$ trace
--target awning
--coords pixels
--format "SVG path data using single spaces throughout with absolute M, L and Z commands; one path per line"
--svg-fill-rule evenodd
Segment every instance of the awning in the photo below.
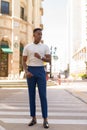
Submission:
M 1 50 L 5 53 L 12 53 L 13 52 L 9 47 L 8 45 L 0 45 Z
M 12 53 L 13 51 L 9 48 L 1 48 L 4 53 Z
M 22 53 L 24 48 L 25 47 L 20 47 L 20 52 Z

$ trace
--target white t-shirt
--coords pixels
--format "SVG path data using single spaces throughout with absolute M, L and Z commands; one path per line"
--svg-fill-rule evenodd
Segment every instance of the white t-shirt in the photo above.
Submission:
M 40 43 L 36 44 L 32 43 L 33 44 L 27 44 L 24 48 L 23 52 L 23 56 L 27 56 L 27 65 L 30 66 L 44 66 L 43 61 L 42 60 L 35 57 L 34 54 L 35 53 L 39 53 L 40 55 L 40 56 L 44 57 L 45 54 L 50 54 L 50 52 L 48 46 L 45 44 Z

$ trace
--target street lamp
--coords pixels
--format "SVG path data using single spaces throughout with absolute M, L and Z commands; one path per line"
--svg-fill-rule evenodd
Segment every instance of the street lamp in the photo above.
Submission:
M 51 46 L 50 49 L 51 58 L 50 67 L 50 78 L 52 78 L 52 60 L 55 59 L 53 60 L 58 60 L 58 56 L 56 55 L 57 47 L 55 47 Z

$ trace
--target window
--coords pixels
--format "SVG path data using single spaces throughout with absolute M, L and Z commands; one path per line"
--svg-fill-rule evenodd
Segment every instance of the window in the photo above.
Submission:
M 3 1 L 1 1 L 1 13 L 4 14 L 9 14 L 9 2 Z
M 20 16 L 23 20 L 24 18 L 24 8 L 22 6 L 20 9 Z

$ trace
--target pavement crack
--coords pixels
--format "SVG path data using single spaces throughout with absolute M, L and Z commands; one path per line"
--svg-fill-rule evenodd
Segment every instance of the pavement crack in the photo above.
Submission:
M 74 94 L 70 91 L 65 89 L 66 93 L 67 92 L 71 95 L 79 100 L 84 103 L 87 104 L 87 102 L 85 100 L 78 96 Z

